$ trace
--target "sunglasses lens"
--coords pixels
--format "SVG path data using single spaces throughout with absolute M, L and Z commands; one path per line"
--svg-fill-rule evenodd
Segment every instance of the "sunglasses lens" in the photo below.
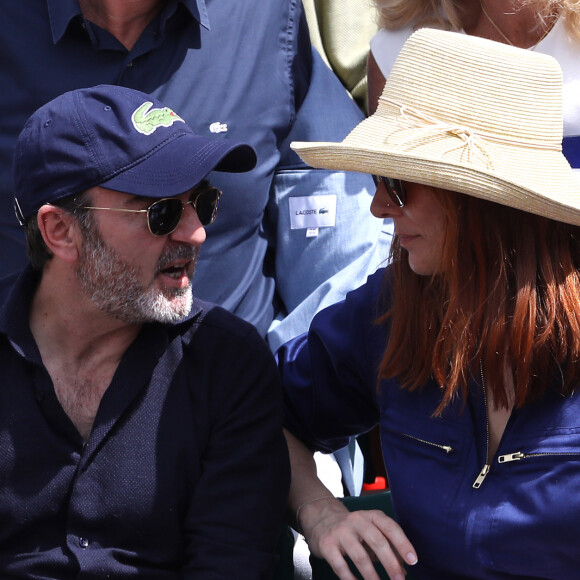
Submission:
M 386 177 L 382 177 L 383 182 L 389 195 L 391 199 L 397 206 L 402 207 L 405 205 L 406 200 L 406 196 L 404 188 L 402 182 L 398 179 L 394 179 Z
M 406 193 L 402 181 L 398 179 L 395 179 L 383 176 L 372 175 L 376 188 L 382 182 L 392 202 L 399 207 L 404 207 L 406 200 Z
M 184 208 L 183 202 L 177 198 L 166 198 L 153 203 L 148 209 L 148 219 L 150 232 L 157 236 L 163 236 L 172 233 L 177 227 L 181 219 Z M 210 187 L 198 193 L 194 193 L 189 203 L 192 203 L 200 222 L 203 226 L 207 226 L 213 222 L 217 214 L 221 192 L 216 188 Z
M 195 199 L 195 207 L 199 221 L 204 226 L 210 225 L 215 220 L 219 205 L 219 201 L 221 192 L 216 188 L 211 187 L 199 193 Z
M 152 234 L 159 236 L 167 235 L 175 230 L 180 221 L 183 209 L 183 205 L 181 200 L 176 198 L 158 200 L 150 206 L 148 212 L 149 227 Z

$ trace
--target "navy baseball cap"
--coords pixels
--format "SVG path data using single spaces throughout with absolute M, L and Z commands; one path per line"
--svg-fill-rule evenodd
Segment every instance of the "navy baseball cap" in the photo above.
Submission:
M 176 113 L 149 95 L 129 88 L 109 85 L 99 86 L 67 92 L 38 109 L 28 120 L 17 141 L 13 169 L 15 189 L 15 210 L 20 223 L 25 223 L 43 205 L 97 186 L 144 197 L 161 198 L 179 195 L 194 187 L 212 171 L 247 172 L 256 166 L 256 153 L 251 146 L 221 138 L 196 135 Z

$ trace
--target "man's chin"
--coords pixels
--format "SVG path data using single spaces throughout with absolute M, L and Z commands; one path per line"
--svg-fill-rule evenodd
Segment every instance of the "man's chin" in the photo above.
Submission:
M 181 289 L 177 292 L 171 292 L 170 297 L 164 293 L 158 296 L 151 308 L 152 317 L 155 321 L 165 323 L 175 323 L 187 317 L 191 311 L 193 300 L 191 286 Z

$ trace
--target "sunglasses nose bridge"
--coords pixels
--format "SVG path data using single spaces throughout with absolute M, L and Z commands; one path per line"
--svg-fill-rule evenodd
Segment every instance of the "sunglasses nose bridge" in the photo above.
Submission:
M 177 242 L 190 245 L 195 247 L 199 247 L 205 241 L 206 237 L 205 224 L 203 224 L 196 210 L 196 205 L 194 201 L 190 200 L 181 204 L 180 217 L 172 231 L 169 234 L 171 239 Z M 191 205 L 191 208 L 186 207 Z
M 180 216 L 175 228 L 176 229 L 181 225 L 184 220 L 188 220 L 192 219 L 197 223 L 195 227 L 207 225 L 203 223 L 197 209 L 197 197 L 184 202 L 180 200 L 181 204 Z M 192 214 L 188 215 L 190 211 Z
M 405 203 L 405 194 L 402 186 L 398 188 L 396 187 L 388 187 L 387 190 L 392 201 L 400 208 L 404 207 Z
M 406 194 L 402 180 L 389 178 L 384 176 L 379 176 L 373 175 L 373 179 L 377 188 L 382 184 L 391 201 L 396 207 L 401 208 L 405 206 L 406 200 Z

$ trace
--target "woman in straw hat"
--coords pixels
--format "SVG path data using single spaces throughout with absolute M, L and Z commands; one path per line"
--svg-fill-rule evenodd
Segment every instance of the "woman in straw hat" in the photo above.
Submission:
M 371 211 L 378 217 L 393 217 L 396 234 L 392 247 L 392 265 L 370 277 L 366 284 L 315 317 L 308 334 L 285 345 L 278 354 L 287 400 L 287 424 L 293 471 L 290 505 L 314 555 L 324 556 L 343 580 L 354 579 L 343 558 L 350 556 L 366 579 L 377 580 L 370 554 L 380 559 L 391 578 L 403 578 L 402 562 L 414 564 L 419 578 L 577 578 L 580 567 L 580 394 L 574 391 L 580 380 L 580 186 L 561 150 L 562 126 L 561 71 L 554 58 L 468 35 L 424 28 L 410 36 L 397 59 L 374 114 L 360 124 L 340 143 L 295 143 L 293 148 L 312 166 L 368 172 L 380 176 Z M 369 430 L 378 423 L 397 523 L 378 511 L 350 513 L 317 480 L 309 450 L 330 451 L 344 444 L 344 438 Z
M 551 55 L 557 59 L 563 71 L 564 83 L 564 152 L 573 166 L 580 172 L 580 99 L 578 89 L 580 82 L 580 2 L 572 0 L 374 0 L 378 10 L 380 29 L 370 41 L 370 52 L 367 65 L 368 73 L 368 92 L 369 110 L 373 112 L 396 57 L 405 41 L 415 29 L 425 26 L 458 31 Z

